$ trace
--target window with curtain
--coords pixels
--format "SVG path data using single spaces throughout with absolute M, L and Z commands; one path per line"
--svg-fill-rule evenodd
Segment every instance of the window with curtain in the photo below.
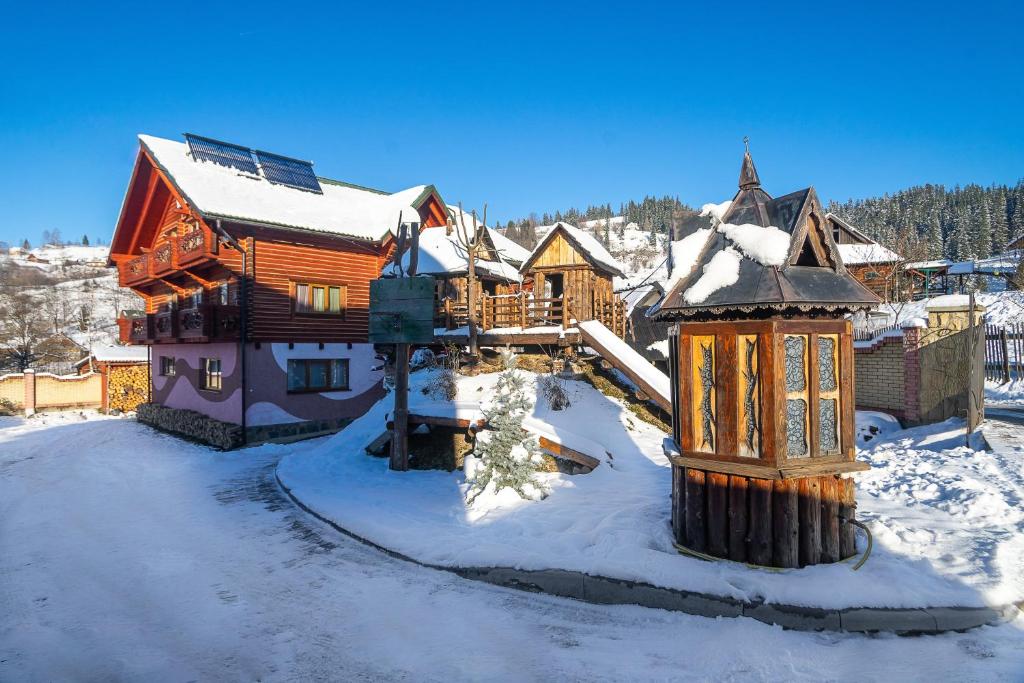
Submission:
M 342 285 L 331 285 L 311 283 L 296 283 L 294 287 L 295 296 L 294 309 L 295 313 L 326 315 L 344 315 L 346 303 L 346 287 Z
M 287 369 L 287 390 L 291 393 L 335 391 L 349 389 L 349 359 L 289 359 Z

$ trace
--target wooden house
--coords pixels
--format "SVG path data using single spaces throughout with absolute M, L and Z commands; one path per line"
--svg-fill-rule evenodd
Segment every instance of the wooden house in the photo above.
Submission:
M 457 227 L 463 220 L 468 229 L 472 230 L 472 218 L 456 207 L 448 207 L 451 219 L 446 225 L 422 228 L 418 238 L 417 274 L 434 276 L 436 291 L 435 326 L 452 329 L 467 325 L 468 299 L 468 258 L 466 250 L 459 240 Z M 519 292 L 522 279 L 518 270 L 531 253 L 492 228 L 483 226 L 483 248 L 477 252 L 474 268 L 476 276 L 476 301 L 483 301 L 484 296 L 495 297 L 511 296 Z M 401 272 L 409 268 L 411 250 L 407 250 L 401 257 Z M 386 273 L 398 275 L 400 271 L 397 262 L 386 268 Z
M 678 270 L 666 295 L 653 311 L 655 319 L 671 322 L 669 345 L 674 432 L 665 449 L 673 465 L 672 522 L 677 542 L 683 549 L 756 564 L 789 567 L 837 561 L 853 554 L 853 504 L 853 484 L 841 474 L 867 468 L 855 460 L 852 330 L 844 315 L 876 305 L 880 299 L 848 272 L 813 187 L 775 198 L 764 192 L 749 152 L 744 156 L 738 192 L 732 200 L 686 220 L 673 253 Z
M 535 301 L 548 302 L 553 306 L 569 306 L 569 312 L 564 318 L 577 320 L 610 319 L 614 313 L 618 313 L 615 328 L 624 327 L 624 309 L 621 301 L 614 292 L 613 278 L 624 274 L 622 267 L 594 236 L 574 226 L 561 222 L 554 225 L 540 241 L 520 268 L 524 289 L 533 293 Z
M 872 239 L 840 217 L 830 212 L 825 217 L 834 241 L 848 273 L 854 277 L 884 301 L 899 301 L 911 298 L 913 291 L 913 282 L 904 269 L 905 258 Z
M 191 135 L 181 142 L 143 135 L 111 245 L 108 265 L 118 267 L 120 285 L 130 288 L 145 300 L 146 312 L 125 322 L 127 343 L 151 345 L 152 402 L 167 410 L 193 410 L 217 421 L 240 427 L 241 440 L 254 441 L 305 435 L 336 429 L 361 414 L 384 393 L 372 345 L 367 343 L 369 282 L 379 276 L 393 249 L 393 231 L 400 220 L 427 226 L 445 225 L 447 210 L 433 186 L 417 186 L 394 194 L 316 176 L 309 162 Z

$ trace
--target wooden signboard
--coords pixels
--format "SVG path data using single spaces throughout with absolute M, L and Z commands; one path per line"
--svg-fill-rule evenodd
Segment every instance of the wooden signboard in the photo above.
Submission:
M 432 342 L 434 337 L 433 321 L 435 284 L 432 277 L 417 276 L 402 278 L 384 278 L 371 281 L 370 288 L 369 342 L 382 344 L 427 344 Z

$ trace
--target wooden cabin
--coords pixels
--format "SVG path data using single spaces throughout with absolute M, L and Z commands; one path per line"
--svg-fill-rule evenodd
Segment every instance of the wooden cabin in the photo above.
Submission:
M 445 225 L 447 210 L 433 186 L 417 186 L 394 194 L 316 176 L 309 162 L 192 135 L 182 142 L 143 135 L 110 250 L 108 265 L 118 267 L 119 282 L 145 299 L 145 313 L 124 321 L 126 342 L 151 346 L 152 401 L 164 427 L 196 423 L 175 417 L 174 411 L 193 411 L 233 428 L 232 443 L 311 435 L 339 428 L 361 414 L 383 395 L 381 371 L 368 337 L 369 281 L 378 278 L 393 249 L 393 230 L 400 220 L 427 226 Z
M 453 329 L 467 325 L 468 309 L 468 258 L 466 250 L 459 240 L 457 226 L 463 220 L 468 229 L 472 230 L 472 218 L 456 207 L 448 207 L 451 220 L 446 225 L 422 228 L 418 238 L 417 275 L 431 275 L 435 280 L 435 327 Z M 483 248 L 477 252 L 474 269 L 476 277 L 476 301 L 482 302 L 485 297 L 499 298 L 513 296 L 519 293 L 522 279 L 518 269 L 531 253 L 492 228 L 483 226 Z M 411 249 L 401 256 L 401 270 L 408 269 Z M 397 264 L 392 264 L 384 272 L 399 275 Z M 483 317 L 478 310 L 478 321 Z
M 614 317 L 613 331 L 623 337 L 625 326 L 625 311 L 621 301 L 614 291 L 613 278 L 624 275 L 622 266 L 592 234 L 560 221 L 549 229 L 521 267 L 524 289 L 531 292 L 535 301 L 549 304 L 553 307 L 568 307 L 568 315 L 563 313 L 559 319 L 592 320 L 596 319 L 609 324 Z
M 832 234 L 833 240 L 848 273 L 885 301 L 904 301 L 912 298 L 914 286 L 912 278 L 905 272 L 903 256 L 889 249 L 872 239 L 840 217 L 830 212 L 825 217 Z
M 678 279 L 653 312 L 655 319 L 671 322 L 669 344 L 674 434 L 665 449 L 673 467 L 672 524 L 678 544 L 683 550 L 762 565 L 792 567 L 838 561 L 855 553 L 853 527 L 844 521 L 854 515 L 853 484 L 841 474 L 867 468 L 855 460 L 852 331 L 845 314 L 875 306 L 880 299 L 847 271 L 813 187 L 773 199 L 763 189 L 748 151 L 741 167 L 740 188 L 730 204 L 685 220 L 677 252 Z

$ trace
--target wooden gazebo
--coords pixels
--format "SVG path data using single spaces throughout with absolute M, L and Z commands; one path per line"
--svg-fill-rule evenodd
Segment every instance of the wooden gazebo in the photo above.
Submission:
M 654 318 L 671 322 L 669 343 L 674 433 L 665 450 L 672 463 L 672 525 L 678 545 L 693 552 L 761 565 L 792 567 L 837 561 L 855 553 L 853 526 L 854 505 L 853 482 L 842 475 L 868 466 L 855 460 L 852 333 L 844 314 L 877 304 L 878 298 L 845 270 L 815 191 L 809 188 L 774 199 L 764 192 L 748 151 L 742 165 L 739 190 L 732 201 L 688 219 L 674 236 L 677 281 L 651 313 Z

